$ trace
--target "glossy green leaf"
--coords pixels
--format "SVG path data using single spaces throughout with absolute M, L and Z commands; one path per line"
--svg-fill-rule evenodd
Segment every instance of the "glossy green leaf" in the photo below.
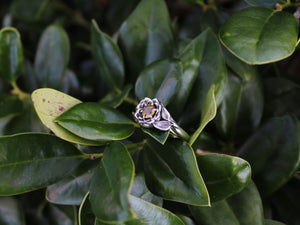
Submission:
M 182 65 L 180 61 L 176 59 L 165 59 L 157 61 L 152 63 L 143 70 L 139 76 L 136 82 L 135 87 L 135 93 L 137 97 L 141 100 L 146 97 L 152 98 L 156 98 L 166 106 L 170 102 L 174 96 L 179 86 L 179 82 L 181 78 L 182 72 Z
M 0 118 L 3 118 L 15 115 L 22 113 L 23 109 L 22 101 L 15 95 L 8 94 L 4 93 L 3 93 L 1 94 L 0 95 Z
M 0 177 L 1 181 L 0 188 L 0 195 L 13 195 L 30 191 L 44 187 L 57 182 L 67 176 L 77 167 L 84 157 L 73 145 L 51 135 L 34 133 L 27 133 L 17 135 L 0 137 Z
M 181 81 L 180 86 L 173 101 L 175 103 L 171 111 L 173 116 L 179 115 L 183 109 L 191 90 L 198 73 L 201 60 L 202 60 L 202 52 L 205 41 L 206 36 L 204 32 L 192 40 L 177 57 L 182 62 L 183 68 L 183 72 Z
M 194 153 L 191 147 L 185 142 L 175 139 L 173 140 L 168 140 L 164 146 L 154 142 L 147 144 L 144 153 L 144 168 L 146 183 L 150 191 L 156 195 L 168 200 L 176 201 L 194 205 L 200 205 L 204 206 L 211 205 L 206 187 L 199 171 Z
M 192 214 L 197 223 L 201 224 L 202 225 L 222 225 L 226 224 L 235 225 L 240 225 L 240 224 L 234 214 L 230 208 L 229 204 L 224 200 L 212 203 L 211 207 L 199 207 L 191 206 L 189 207 Z
M 53 132 L 57 136 L 67 141 L 74 143 L 85 145 L 92 145 L 90 146 L 99 145 L 103 145 L 103 143 L 84 139 L 74 134 L 63 128 L 53 121 L 54 119 L 59 116 L 65 111 L 82 102 L 81 101 L 66 94 L 53 89 L 45 88 L 35 90 L 32 94 L 32 99 L 36 112 L 43 124 Z
M 131 191 L 131 195 L 133 195 L 142 199 L 146 201 L 161 207 L 163 203 L 162 199 L 159 197 L 152 194 L 147 187 L 145 181 L 144 174 L 142 173 L 138 173 L 134 178 L 134 179 Z
M 291 14 L 284 11 L 279 11 L 261 7 L 250 7 L 236 13 L 227 20 L 220 30 L 220 40 L 227 49 L 239 58 L 249 64 L 264 64 L 280 60 L 287 57 L 293 53 L 296 46 L 298 34 L 298 23 L 295 17 Z
M 122 86 L 124 82 L 124 78 L 125 76 L 123 58 L 121 52 L 119 48 L 109 36 L 101 31 L 98 26 L 95 20 L 92 21 L 91 40 L 91 47 L 93 56 L 97 64 L 100 71 L 100 74 L 106 84 L 110 87 L 116 89 L 114 90 L 119 90 Z
M 120 28 L 119 41 L 120 47 L 123 53 L 126 64 L 128 67 L 128 73 L 132 81 L 135 81 L 137 76 L 145 66 L 159 59 L 172 57 L 175 45 L 174 37 L 168 12 L 165 1 L 157 0 L 142 0 L 131 14 L 123 23 Z
M 81 204 L 79 209 L 78 216 L 79 225 L 95 225 L 95 220 L 96 218 L 92 210 L 90 201 L 89 200 L 89 193 L 87 193 L 84 198 Z
M 168 138 L 168 137 L 170 133 L 169 129 L 168 131 L 162 131 L 154 128 L 150 128 L 140 127 L 143 132 L 149 135 L 157 141 L 162 144 L 164 144 Z
M 107 95 L 102 99 L 101 99 L 100 103 L 103 105 L 110 106 L 108 107 L 116 108 L 121 105 L 123 101 L 127 98 L 129 93 L 132 88 L 132 85 L 129 85 L 125 86 L 121 93 L 110 93 Z
M 55 120 L 58 124 L 79 137 L 94 141 L 98 141 L 119 140 L 127 138 L 133 133 L 134 129 L 133 122 L 120 112 L 115 109 L 95 103 L 91 102 L 92 103 L 81 103 L 76 105 L 56 118 Z
M 263 211 L 262 204 L 259 193 L 256 188 L 253 182 L 250 182 L 246 188 L 241 192 L 227 199 L 212 203 L 212 207 L 203 207 L 189 206 L 190 210 L 194 218 L 199 224 L 204 225 L 222 225 L 226 224 L 235 225 L 264 225 Z
M 285 185 L 274 194 L 272 195 L 270 199 L 271 199 L 272 206 L 276 212 L 276 213 L 282 222 L 283 220 L 287 225 L 292 224 L 300 224 L 299 210 L 300 198 L 299 187 L 300 189 L 300 180 L 296 178 L 293 178 Z
M 46 196 L 47 200 L 55 204 L 72 205 L 80 205 L 84 197 L 89 190 L 90 183 L 93 173 L 95 167 L 98 162 L 97 160 L 86 160 L 78 166 L 68 177 L 59 182 L 54 184 L 47 187 Z
M 193 134 L 190 138 L 189 143 L 191 146 L 199 136 L 206 125 L 212 120 L 213 120 L 216 115 L 217 108 L 216 103 L 215 94 L 215 87 L 213 84 L 209 90 L 201 111 L 201 122 L 199 127 Z
M 57 25 L 51 25 L 43 32 L 41 37 L 39 41 L 34 63 L 34 69 L 39 86 L 55 88 L 59 88 L 63 79 L 69 60 L 70 50 L 70 46 L 69 39 L 66 33 L 63 28 Z
M 244 62 L 235 56 L 231 53 L 225 48 L 223 48 L 223 53 L 225 57 L 224 56 L 227 65 L 231 70 L 243 80 L 247 82 L 251 81 L 251 80 L 257 76 L 257 71 L 256 67 L 250 65 Z
M 19 105 L 19 108 L 22 108 L 18 115 L 14 116 L 5 126 L 3 129 L 3 135 L 10 135 L 18 133 L 29 132 L 44 132 L 47 130 L 40 121 L 38 117 L 35 112 L 31 99 L 27 98 L 22 100 L 21 105 Z
M 247 185 L 250 180 L 251 176 L 251 169 L 249 164 L 244 160 L 240 158 L 222 154 L 206 153 L 208 154 L 203 154 L 197 155 L 198 166 L 200 170 L 210 195 L 211 201 L 214 202 L 224 199 L 241 191 Z
M 245 2 L 252 6 L 259 6 L 273 8 L 276 6 L 276 3 L 282 3 L 278 0 L 245 0 Z
M 178 122 L 181 124 L 185 125 L 189 124 L 194 125 L 195 121 L 199 121 L 202 108 L 206 98 L 208 92 L 212 85 L 216 86 L 215 87 L 215 95 L 217 107 L 221 103 L 226 89 L 227 83 L 227 71 L 224 58 L 220 44 L 215 34 L 209 29 L 201 34 L 203 40 L 202 43 L 202 49 L 199 50 L 202 56 L 200 67 L 198 67 L 195 81 L 191 83 L 192 87 L 189 97 L 180 118 Z M 177 107 L 182 107 L 174 101 Z M 195 52 L 194 54 L 199 54 L 199 52 Z
M 137 216 L 137 217 L 140 222 L 141 223 L 134 223 L 137 224 L 143 225 L 141 224 L 154 225 L 160 224 L 169 225 L 184 225 L 184 223 L 175 215 L 169 211 L 165 209 L 152 204 L 140 198 L 131 195 L 130 198 L 130 203 L 133 210 Z M 130 223 L 127 225 L 131 225 Z
M 89 197 L 93 211 L 97 218 L 102 221 L 113 222 L 121 222 L 126 220 L 133 219 L 135 215 L 131 208 L 133 206 L 129 202 L 129 194 L 132 184 L 134 176 L 134 164 L 126 148 L 122 143 L 114 142 L 106 148 L 104 152 L 103 157 L 93 176 L 90 187 L 90 197 Z
M 285 225 L 285 224 L 278 221 L 267 219 L 265 221 L 265 225 Z
M 229 74 L 228 82 L 228 86 L 222 103 L 218 109 L 218 112 L 215 120 L 215 124 L 219 133 L 227 140 L 243 140 L 253 133 L 260 123 L 262 117 L 264 104 L 264 100 L 263 93 L 262 84 L 260 76 L 256 75 L 252 80 L 248 81 L 244 81 L 237 77 L 232 74 Z
M 25 225 L 25 218 L 23 210 L 20 204 L 17 200 L 12 197 L 0 197 L 0 224 L 3 225 Z
M 288 115 L 285 116 L 272 118 L 268 121 L 255 133 L 248 139 L 240 149 L 237 155 L 245 159 L 250 163 L 253 173 L 253 177 L 262 195 L 265 196 L 269 195 L 278 189 L 290 179 L 298 168 L 300 161 L 300 145 L 299 140 L 300 136 L 300 126 L 298 121 L 295 117 Z
M 218 32 L 221 26 L 228 18 L 228 14 L 224 11 L 222 11 L 218 8 L 209 7 L 201 13 L 200 24 L 201 30 L 205 30 L 209 28 L 215 33 L 219 33 Z
M 14 28 L 10 27 L 8 27 L 0 30 L 0 76 L 7 81 L 13 83 L 15 83 L 17 79 L 21 74 L 23 66 L 23 50 L 19 32 Z
M 177 215 L 182 221 L 182 223 L 183 221 L 185 225 L 196 225 L 192 219 L 186 216 L 182 215 Z
M 277 77 L 273 77 L 271 78 L 267 78 L 263 80 L 264 90 L 265 103 L 264 114 L 270 117 L 275 116 L 281 116 L 287 113 L 292 113 L 299 118 L 300 114 L 300 106 L 298 103 L 300 92 L 300 87 L 298 84 L 286 79 Z

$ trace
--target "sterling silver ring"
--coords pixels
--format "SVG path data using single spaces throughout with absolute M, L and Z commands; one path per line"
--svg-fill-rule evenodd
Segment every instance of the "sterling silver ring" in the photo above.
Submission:
M 148 128 L 152 128 L 153 127 L 159 130 L 165 131 L 169 130 L 173 137 L 180 138 L 181 138 L 187 141 L 189 140 L 189 135 L 181 128 L 178 125 L 170 115 L 170 114 L 163 104 L 157 99 L 156 98 L 152 99 L 146 97 L 137 105 L 135 114 L 134 115 L 137 120 L 141 126 Z

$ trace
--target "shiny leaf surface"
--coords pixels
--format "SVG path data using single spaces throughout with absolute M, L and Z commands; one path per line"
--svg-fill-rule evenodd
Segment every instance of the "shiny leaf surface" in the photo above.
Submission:
M 256 75 L 253 79 L 247 82 L 237 77 L 232 74 L 228 74 L 228 86 L 222 103 L 218 109 L 218 112 L 215 120 L 215 124 L 219 133 L 227 140 L 243 140 L 253 133 L 260 123 L 262 116 L 263 112 L 264 102 L 262 84 L 260 76 Z
M 271 119 L 267 122 L 254 134 L 246 141 L 237 154 L 239 156 L 247 160 L 251 165 L 253 173 L 253 177 L 262 195 L 265 196 L 269 195 L 278 189 L 290 179 L 298 168 L 300 160 L 300 148 L 299 144 L 300 126 L 298 121 L 295 117 L 288 115 L 281 117 L 276 117 Z
M 69 40 L 67 34 L 61 26 L 55 25 L 51 25 L 44 31 L 39 41 L 37 51 L 35 56 L 34 69 L 36 76 L 38 82 L 40 86 L 44 87 L 55 88 L 59 88 L 63 79 L 69 59 L 70 51 L 70 45 Z
M 192 87 L 191 91 L 188 98 L 187 103 L 181 116 L 179 120 L 179 124 L 188 125 L 193 124 L 197 121 L 199 121 L 202 108 L 206 98 L 211 86 L 215 85 L 215 93 L 216 105 L 218 106 L 221 102 L 224 96 L 227 84 L 227 71 L 224 58 L 220 44 L 215 34 L 209 29 L 201 34 L 202 40 L 202 47 L 197 51 L 201 51 L 201 60 L 200 67 L 195 68 L 197 72 L 196 76 L 195 81 L 191 83 Z M 194 54 L 197 59 L 199 52 L 195 51 Z M 177 105 L 177 107 L 182 107 L 175 102 L 173 103 Z
M 172 28 L 167 8 L 165 2 L 160 0 L 142 0 L 131 14 L 123 23 L 120 28 L 119 43 L 124 56 L 125 61 L 128 66 L 128 73 L 132 81 L 135 81 L 137 76 L 145 66 L 159 59 L 167 58 L 173 56 L 173 51 L 175 44 Z
M 81 103 L 76 105 L 56 118 L 55 120 L 58 124 L 79 137 L 94 141 L 98 141 L 119 140 L 124 139 L 128 137 L 133 133 L 134 129 L 133 122 L 120 112 L 118 110 L 105 106 L 103 106 L 98 103 L 94 103 Z
M 189 207 L 192 214 L 197 222 L 202 225 L 222 225 L 226 224 L 235 225 L 254 225 L 252 224 L 260 225 L 264 225 L 263 211 L 261 199 L 259 194 L 253 182 L 250 182 L 246 188 L 238 194 L 234 195 L 226 200 L 223 200 L 212 203 L 212 207 L 199 207 L 191 206 Z
M 65 111 L 82 102 L 81 101 L 66 94 L 53 89 L 45 88 L 35 90 L 32 94 L 32 99 L 34 106 L 35 110 L 43 124 L 53 132 L 57 136 L 67 141 L 84 145 L 101 145 L 104 143 L 84 139 L 72 133 L 55 123 L 54 119 L 59 116 Z
M 249 7 L 235 14 L 229 18 L 221 28 L 219 33 L 221 41 L 227 49 L 239 58 L 249 64 L 264 64 L 280 60 L 287 57 L 293 53 L 296 46 L 298 34 L 298 23 L 293 15 L 284 11 L 279 11 L 261 7 Z
M 78 166 L 68 177 L 59 182 L 54 184 L 47 187 L 46 195 L 46 199 L 50 202 L 55 204 L 72 205 L 80 205 L 86 194 L 89 190 L 90 183 L 93 173 L 95 167 L 98 162 L 97 160 L 86 160 Z
M 153 128 L 149 128 L 141 127 L 141 130 L 145 133 L 149 135 L 157 141 L 162 144 L 164 144 L 167 140 L 170 133 L 170 131 L 163 131 Z
M 249 164 L 244 160 L 240 158 L 222 154 L 207 153 L 203 154 L 197 155 L 198 166 L 200 170 L 210 195 L 211 201 L 214 202 L 224 199 L 239 192 L 244 189 L 250 180 L 251 176 L 251 169 Z
M 121 52 L 119 48 L 109 36 L 101 31 L 98 26 L 95 20 L 92 21 L 91 40 L 91 47 L 93 56 L 97 64 L 100 71 L 100 75 L 108 86 L 113 88 L 117 90 L 121 88 L 123 84 L 125 75 L 124 68 L 123 58 Z
M 215 86 L 213 85 L 208 92 L 203 107 L 201 111 L 201 122 L 199 127 L 194 133 L 191 137 L 189 141 L 189 144 L 192 145 L 199 136 L 206 125 L 212 120 L 213 120 L 216 115 L 217 108 L 216 104 L 215 95 Z
M 9 27 L 0 30 L 0 76 L 7 81 L 13 83 L 15 83 L 17 79 L 21 74 L 23 66 L 23 50 L 22 45 L 19 33 L 16 29 Z
M 0 176 L 1 180 L 0 189 L 0 195 L 13 195 L 30 191 L 41 188 L 59 181 L 70 174 L 79 164 L 83 159 L 84 156 L 71 144 L 51 135 L 34 133 L 26 133 L 17 135 L 0 137 Z
M 90 197 L 89 197 L 93 211 L 97 218 L 105 222 L 121 222 L 126 220 L 133 219 L 135 215 L 131 208 L 133 203 L 129 203 L 129 194 L 132 184 L 134 176 L 134 164 L 126 148 L 122 143 L 114 142 L 105 149 L 102 160 L 96 169 L 91 182 L 90 189 Z
M 101 99 L 100 103 L 103 105 L 110 106 L 108 107 L 116 108 L 121 105 L 123 101 L 127 98 L 129 93 L 132 88 L 132 85 L 129 85 L 125 86 L 121 93 L 110 93 L 107 95 L 102 99 Z
M 193 150 L 186 142 L 170 139 L 163 146 L 155 142 L 151 142 L 151 144 L 147 144 L 144 154 L 144 162 L 146 183 L 150 191 L 156 195 L 169 200 L 181 202 L 193 205 L 199 205 L 206 206 L 210 204 L 208 193 L 198 168 L 195 156 Z
M 156 98 L 162 103 L 166 106 L 170 102 L 174 96 L 179 86 L 179 82 L 181 78 L 182 72 L 182 65 L 180 61 L 176 59 L 163 59 L 165 60 L 160 60 L 153 63 L 148 66 L 142 71 L 137 80 L 135 87 L 135 93 L 137 97 L 141 100 L 146 97 L 152 98 Z

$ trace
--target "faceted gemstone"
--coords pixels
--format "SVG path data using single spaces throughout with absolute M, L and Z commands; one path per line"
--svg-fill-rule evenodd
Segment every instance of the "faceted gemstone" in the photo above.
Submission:
M 144 107 L 142 112 L 142 116 L 145 118 L 149 118 L 153 116 L 155 113 L 155 107 L 152 105 L 148 105 Z

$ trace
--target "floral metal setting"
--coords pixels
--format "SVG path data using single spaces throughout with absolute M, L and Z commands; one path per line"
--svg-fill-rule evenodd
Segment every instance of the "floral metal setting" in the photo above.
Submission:
M 146 97 L 137 105 L 135 114 L 134 114 L 140 125 L 147 128 L 154 127 L 160 130 L 165 131 L 169 130 L 172 126 L 174 122 L 166 108 L 156 98 L 152 99 Z

